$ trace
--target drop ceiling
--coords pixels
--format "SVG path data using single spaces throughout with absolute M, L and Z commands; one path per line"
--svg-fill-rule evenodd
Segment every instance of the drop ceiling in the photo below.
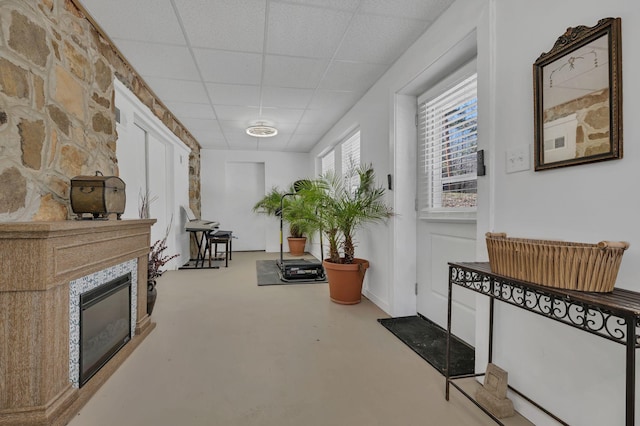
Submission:
M 162 101 L 187 128 L 204 148 L 221 149 L 308 152 L 321 138 L 363 95 L 404 51 L 413 43 L 454 0 L 79 0 L 83 6 Z M 255 138 L 244 133 L 247 126 L 257 123 L 273 124 L 280 132 L 273 138 Z

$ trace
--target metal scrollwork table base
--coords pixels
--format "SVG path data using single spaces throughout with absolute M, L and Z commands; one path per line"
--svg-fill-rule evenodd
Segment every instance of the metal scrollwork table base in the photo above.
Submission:
M 609 293 L 592 293 L 558 289 L 525 282 L 492 273 L 489 264 L 485 262 L 449 262 L 449 268 L 446 364 L 445 368 L 446 386 L 446 399 L 449 400 L 449 390 L 451 384 L 499 424 L 503 423 L 477 403 L 475 399 L 454 382 L 457 379 L 483 376 L 484 373 L 455 377 L 449 375 L 452 303 L 452 286 L 456 285 L 489 297 L 489 335 L 488 360 L 492 363 L 494 304 L 496 300 L 537 314 L 626 346 L 626 369 L 625 426 L 634 426 L 635 406 L 635 376 L 636 350 L 640 345 L 639 335 L 640 319 L 640 293 L 622 289 L 615 289 Z M 562 424 L 568 424 L 515 389 L 510 389 Z

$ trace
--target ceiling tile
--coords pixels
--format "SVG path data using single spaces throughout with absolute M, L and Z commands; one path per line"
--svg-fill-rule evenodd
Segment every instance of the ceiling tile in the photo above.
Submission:
M 264 138 L 257 141 L 258 149 L 260 151 L 283 151 L 287 148 L 288 144 L 288 137 L 287 135 L 287 139 L 272 140 L 276 138 Z
M 216 105 L 215 108 L 216 114 L 224 131 L 226 122 L 230 121 L 244 123 L 243 128 L 252 123 L 259 121 L 260 117 L 259 115 L 260 109 L 256 107 L 234 106 L 222 105 Z
M 184 24 L 185 30 L 192 46 L 229 50 L 235 50 L 247 52 L 261 52 L 263 48 L 263 43 L 265 19 L 266 0 L 174 0 Z
M 165 102 L 171 102 L 210 103 L 202 82 L 178 80 L 153 77 L 146 77 L 145 80 L 156 94 Z
M 390 16 L 419 19 L 424 20 L 433 21 L 439 16 L 452 4 L 454 0 L 386 0 L 382 1 L 378 0 L 363 0 L 359 12 Z
M 263 108 L 262 113 L 260 119 L 273 123 L 276 127 L 283 124 L 288 123 L 297 123 L 303 115 L 304 109 L 273 108 Z
M 300 123 L 301 125 L 306 124 L 320 124 L 323 126 L 327 126 L 332 125 L 335 123 L 337 115 L 333 114 L 331 110 L 328 109 L 316 110 L 307 109 L 303 117 L 301 118 Z M 315 133 L 317 132 L 309 132 L 303 133 Z M 317 131 L 324 133 L 324 131 Z
M 320 140 L 321 136 L 320 137 L 307 139 L 308 140 L 299 140 L 293 139 L 288 146 L 286 150 L 289 151 L 298 152 L 309 153 L 312 149 L 317 143 Z
M 273 86 L 297 88 L 316 88 L 321 79 L 329 61 L 326 59 L 317 59 L 275 55 L 267 55 L 265 59 L 265 70 L 263 83 L 269 86 Z
M 213 133 L 220 132 L 220 126 L 218 121 L 214 119 L 187 118 L 186 118 L 181 122 L 192 130 L 200 130 L 209 132 Z
M 286 0 L 286 2 L 307 5 L 311 5 L 319 7 L 336 9 L 350 11 L 355 11 L 360 3 L 360 0 Z
M 220 130 L 216 132 L 204 130 L 192 130 L 191 133 L 201 145 L 206 144 L 226 144 L 226 140 L 224 136 Z
M 296 122 L 284 122 L 278 123 L 276 127 L 277 127 L 279 133 L 292 135 L 295 130 L 296 130 L 298 124 L 297 120 Z
M 295 135 L 317 135 L 315 134 L 323 135 L 330 128 L 331 124 L 320 122 L 311 122 L 307 123 L 299 122 L 297 128 Z
M 187 47 L 167 45 L 115 39 L 114 41 L 124 55 L 136 70 L 139 73 L 145 77 L 158 77 L 196 81 L 200 79 L 198 72 L 191 55 Z
M 134 1 L 128 0 L 82 0 L 83 5 L 89 13 L 111 38 L 119 38 L 131 40 L 179 45 L 187 45 L 170 0 L 138 0 Z M 115 11 L 126 11 L 126 13 L 112 13 Z
M 220 122 L 221 130 L 229 144 L 231 146 L 239 142 L 245 143 L 250 142 L 254 138 L 246 134 L 246 129 L 248 125 L 246 122 L 232 121 L 228 121 L 224 120 Z
M 349 108 L 359 100 L 362 96 L 361 92 L 342 91 L 322 90 L 317 90 L 314 95 L 308 109 L 323 109 L 330 110 L 333 108 Z
M 230 144 L 230 150 L 243 151 L 258 151 L 258 146 L 257 141 L 253 141 L 248 144 L 246 143 L 236 143 Z
M 201 145 L 203 149 L 212 149 L 225 150 L 229 149 L 229 146 L 226 141 L 209 141 L 207 142 L 200 142 Z
M 267 53 L 318 58 L 331 58 L 347 28 L 351 16 L 348 12 L 284 3 L 271 3 L 269 12 Z
M 306 108 L 313 95 L 314 90 L 308 89 L 297 89 L 273 87 L 264 87 L 262 94 L 262 106 L 267 107 L 303 109 Z
M 195 56 L 205 81 L 215 83 L 259 85 L 261 80 L 262 57 L 260 54 L 223 51 L 218 50 L 194 49 Z
M 229 144 L 237 148 L 239 144 L 244 144 L 248 146 L 252 145 L 255 146 L 258 138 L 250 136 L 243 132 L 235 132 L 237 133 L 228 134 L 227 139 Z M 273 137 L 277 138 L 278 136 Z
M 222 145 L 226 148 L 227 146 L 226 140 L 224 135 L 217 120 L 184 118 L 180 121 L 185 125 L 200 144 L 201 146 Z
M 324 79 L 320 84 L 320 88 L 334 90 L 365 92 L 384 72 L 389 67 L 386 65 L 380 65 L 359 63 L 355 62 L 333 61 Z
M 318 142 L 323 135 L 324 134 L 301 134 L 297 131 L 292 137 L 290 141 L 290 145 L 307 145 Z
M 207 83 L 207 88 L 212 99 L 215 105 L 248 106 L 258 107 L 260 103 L 260 87 L 256 85 L 232 85 L 212 83 Z
M 192 119 L 214 119 L 215 117 L 212 107 L 207 104 L 201 104 L 177 102 L 166 102 L 167 107 L 181 120 Z
M 345 60 L 382 64 L 392 64 L 400 54 L 410 46 L 426 29 L 429 22 L 412 19 L 388 17 L 372 15 L 357 15 L 350 26 L 345 39 L 338 51 L 335 58 Z

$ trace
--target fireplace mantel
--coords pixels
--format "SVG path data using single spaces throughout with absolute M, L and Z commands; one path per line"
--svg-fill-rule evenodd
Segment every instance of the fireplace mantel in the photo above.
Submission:
M 150 229 L 155 220 L 69 221 L 56 222 L 16 222 L 0 223 L 0 373 L 0 425 L 65 425 L 155 326 L 146 313 L 146 292 L 147 260 L 150 244 Z M 69 381 L 69 282 L 76 279 L 132 259 L 138 259 L 136 336 L 115 356 L 81 389 L 74 388 Z

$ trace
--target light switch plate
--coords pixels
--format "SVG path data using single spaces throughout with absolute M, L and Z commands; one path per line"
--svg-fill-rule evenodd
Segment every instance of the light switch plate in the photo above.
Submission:
M 530 169 L 530 163 L 531 157 L 530 153 L 529 146 L 522 146 L 520 147 L 511 149 L 506 151 L 506 173 L 511 173 L 528 170 Z

